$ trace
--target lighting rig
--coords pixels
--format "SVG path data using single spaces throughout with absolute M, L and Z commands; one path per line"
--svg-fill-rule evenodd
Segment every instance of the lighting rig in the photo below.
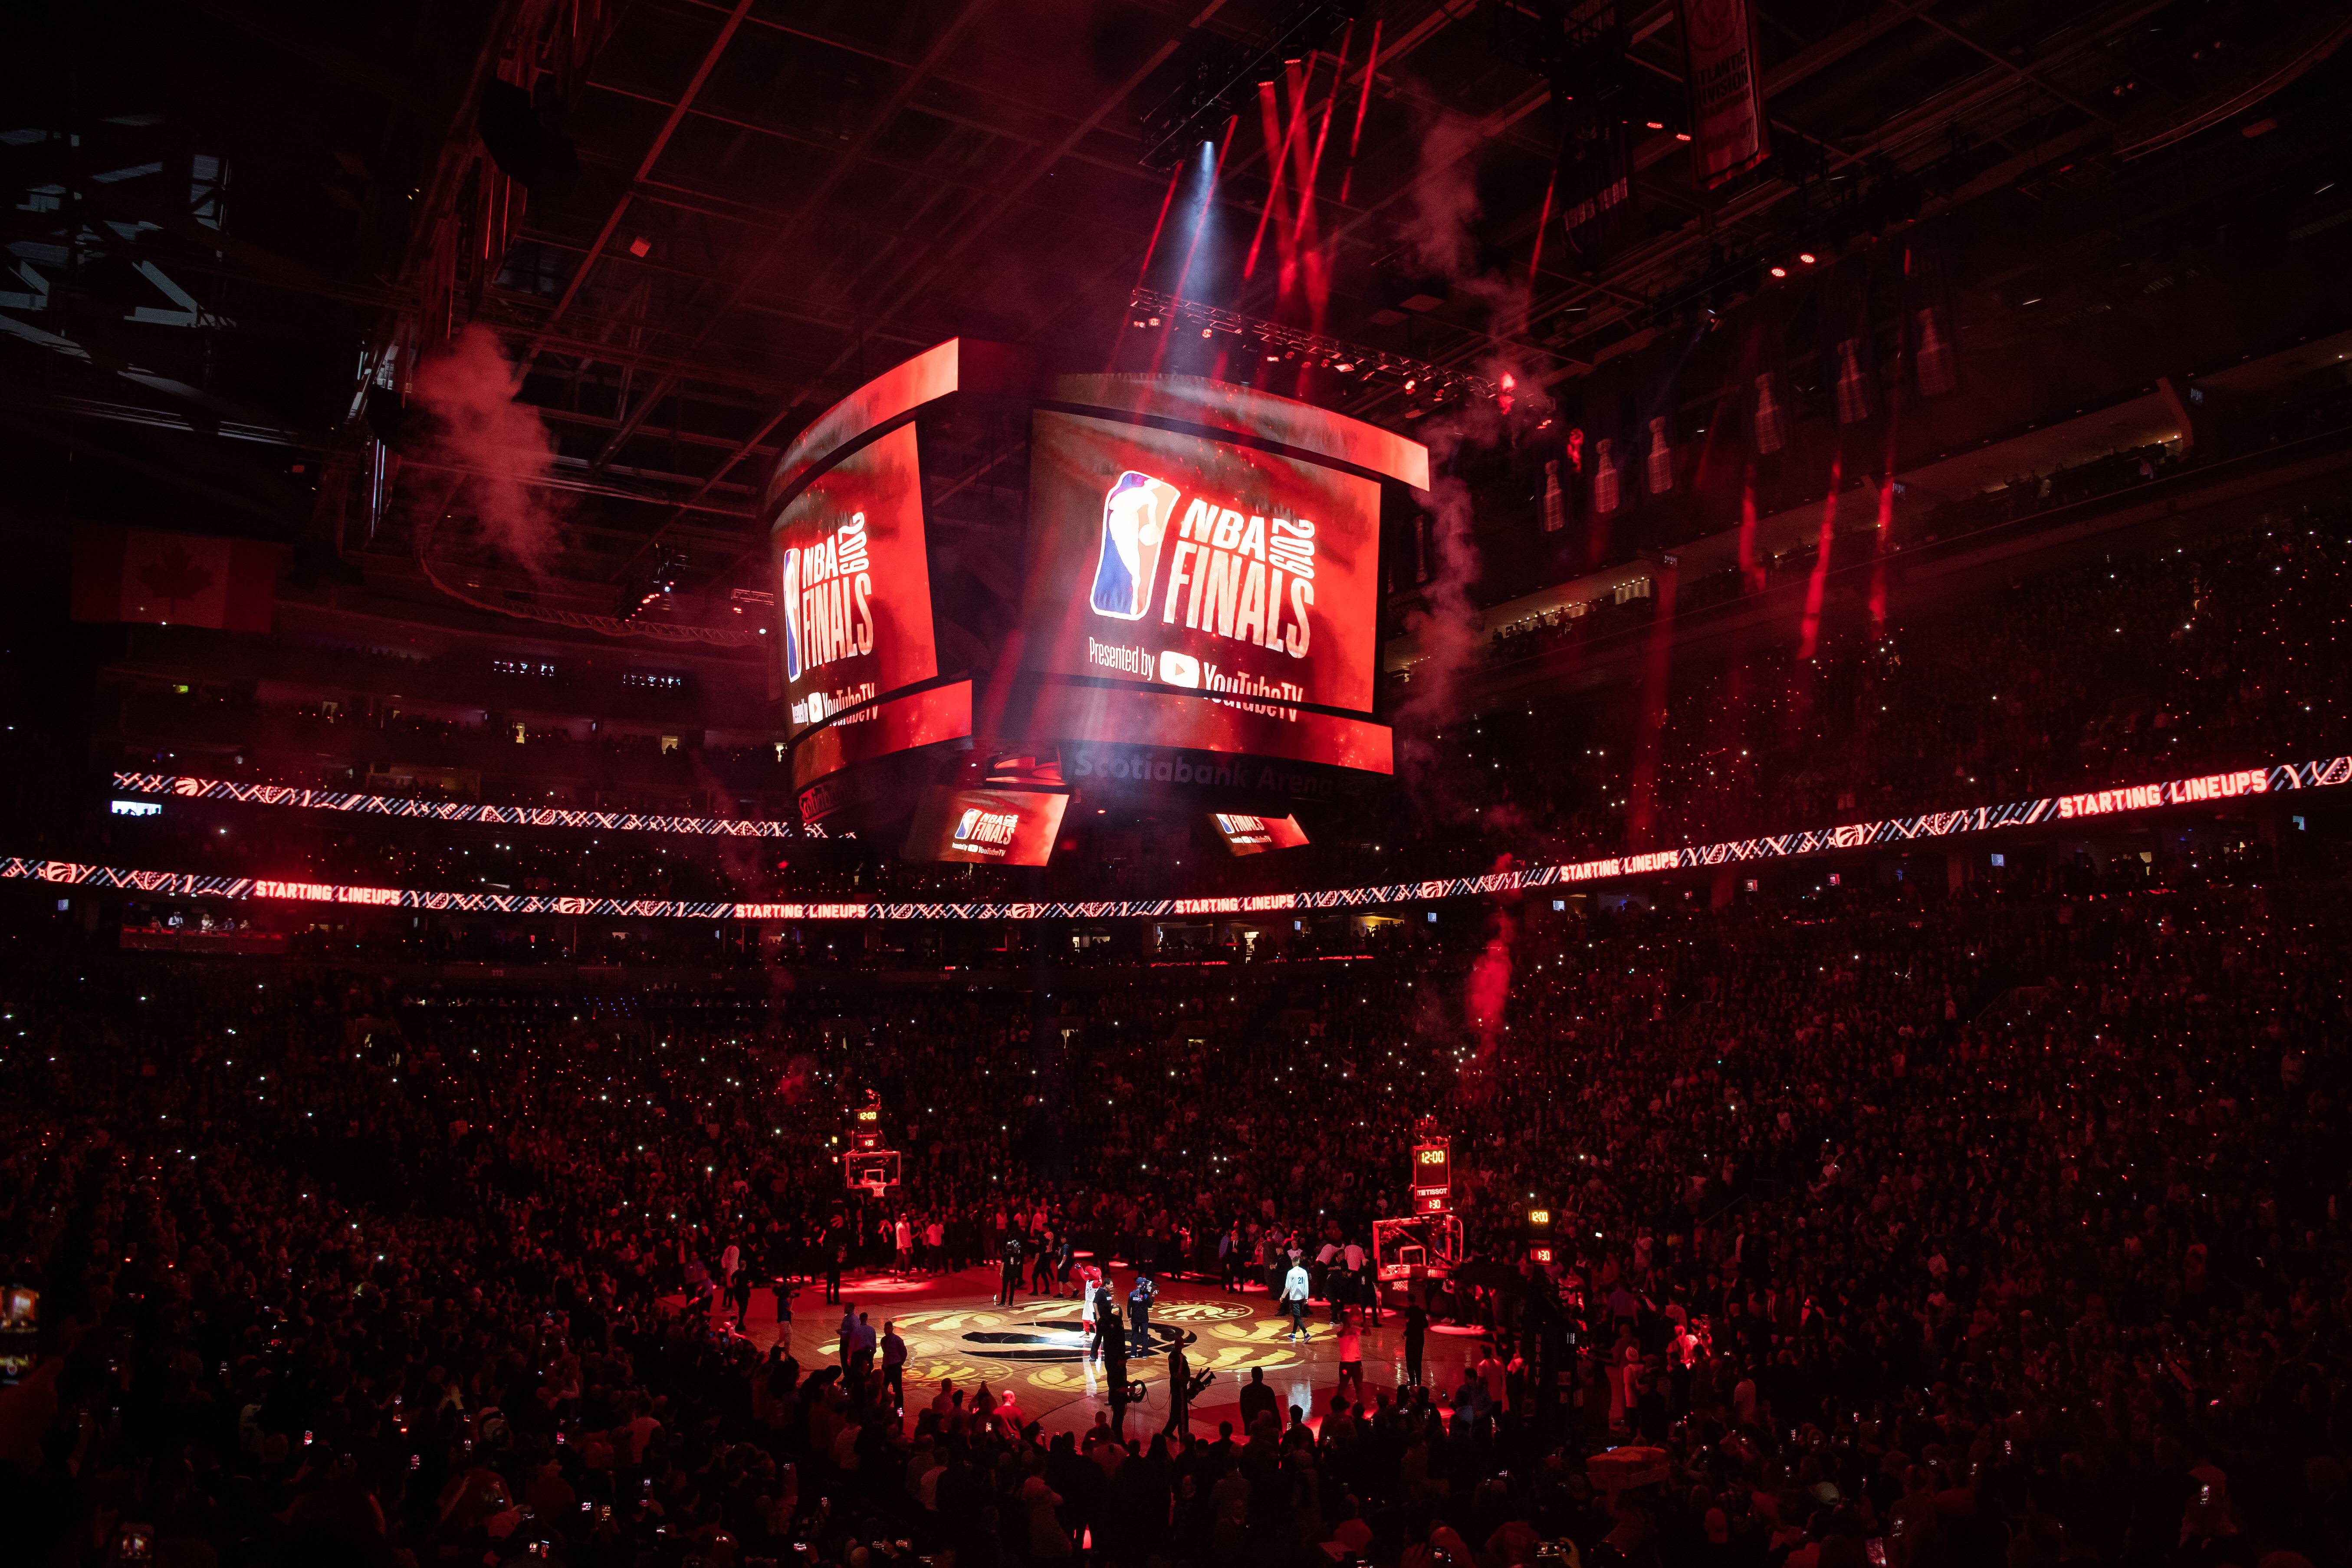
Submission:
M 1257 82 L 1277 76 L 1286 65 L 1297 62 L 1322 47 L 1355 18 L 1361 7 L 1357 0 L 1305 0 L 1254 41 L 1213 47 L 1198 60 L 1187 79 L 1143 117 L 1141 163 L 1153 169 L 1168 170 L 1201 142 L 1223 136 L 1229 119 L 1254 105 Z
M 1270 360 L 1315 366 L 1366 383 L 1392 386 L 1432 406 L 1481 399 L 1496 402 L 1508 413 L 1515 385 L 1507 375 L 1500 381 L 1309 332 L 1210 304 L 1138 287 L 1130 296 L 1130 326 L 1137 329 L 1233 340 L 1233 344 Z
M 615 615 L 625 623 L 658 611 L 671 604 L 678 579 L 689 558 L 686 549 L 664 543 L 656 548 L 654 563 L 646 573 L 624 584 Z

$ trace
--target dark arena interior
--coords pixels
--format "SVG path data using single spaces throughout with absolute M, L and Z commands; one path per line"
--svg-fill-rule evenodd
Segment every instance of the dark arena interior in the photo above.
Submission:
M 0 1562 L 32 1568 L 2352 1568 L 2352 7 L 2335 0 L 61 0 L 16 9 L 0 64 L 0 521 L 26 584 L 0 643 Z

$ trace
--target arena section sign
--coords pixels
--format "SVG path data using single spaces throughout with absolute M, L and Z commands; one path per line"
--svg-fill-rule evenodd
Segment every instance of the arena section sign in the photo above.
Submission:
M 1427 480 L 1425 450 L 1308 405 L 1192 378 L 1065 378 L 1056 393 L 1097 398 L 1093 405 L 1056 400 L 1038 407 L 1033 426 L 1029 534 L 1018 670 L 1003 672 L 1009 725 L 1028 740 L 1131 743 L 1272 756 L 1382 773 L 1391 770 L 1390 731 L 1371 719 L 1381 479 Z

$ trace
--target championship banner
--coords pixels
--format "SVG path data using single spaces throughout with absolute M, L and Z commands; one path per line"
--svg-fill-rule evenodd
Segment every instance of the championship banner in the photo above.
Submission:
M 1824 370 L 1831 385 L 1835 419 L 1840 426 L 1862 423 L 1875 417 L 1881 407 L 1881 384 L 1871 307 L 1871 248 L 1866 246 L 1832 267 L 1823 280 L 1820 314 Z
M 1629 360 L 1622 356 L 1584 378 L 1580 425 L 1582 465 L 1589 485 L 1587 511 L 1601 527 L 1612 524 L 1620 513 L 1631 510 L 1641 487 L 1641 470 L 1636 462 L 1637 415 L 1636 390 Z
M 1903 359 L 1915 394 L 1921 398 L 1934 398 L 1958 391 L 1960 384 L 1959 354 L 1949 277 L 1949 236 L 1948 220 L 1940 217 L 1915 226 L 1906 239 L 1903 266 Z
M 1638 206 L 1633 198 L 1634 166 L 1628 127 L 1622 120 L 1582 125 L 1570 132 L 1563 147 L 1557 178 L 1567 244 L 1580 267 L 1595 268 L 1630 246 L 1637 237 Z
M 1712 190 L 1761 163 L 1770 151 L 1754 16 L 1747 0 L 1679 0 L 1691 115 L 1695 182 L 1701 190 Z

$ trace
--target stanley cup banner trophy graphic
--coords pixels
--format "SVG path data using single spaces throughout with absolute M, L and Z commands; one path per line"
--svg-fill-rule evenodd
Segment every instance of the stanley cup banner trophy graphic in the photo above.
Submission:
M 1123 472 L 1106 494 L 1099 555 L 1091 595 L 1091 606 L 1097 615 L 1132 621 L 1140 619 L 1148 610 L 1165 535 L 1179 493 L 1174 486 L 1133 470 Z

